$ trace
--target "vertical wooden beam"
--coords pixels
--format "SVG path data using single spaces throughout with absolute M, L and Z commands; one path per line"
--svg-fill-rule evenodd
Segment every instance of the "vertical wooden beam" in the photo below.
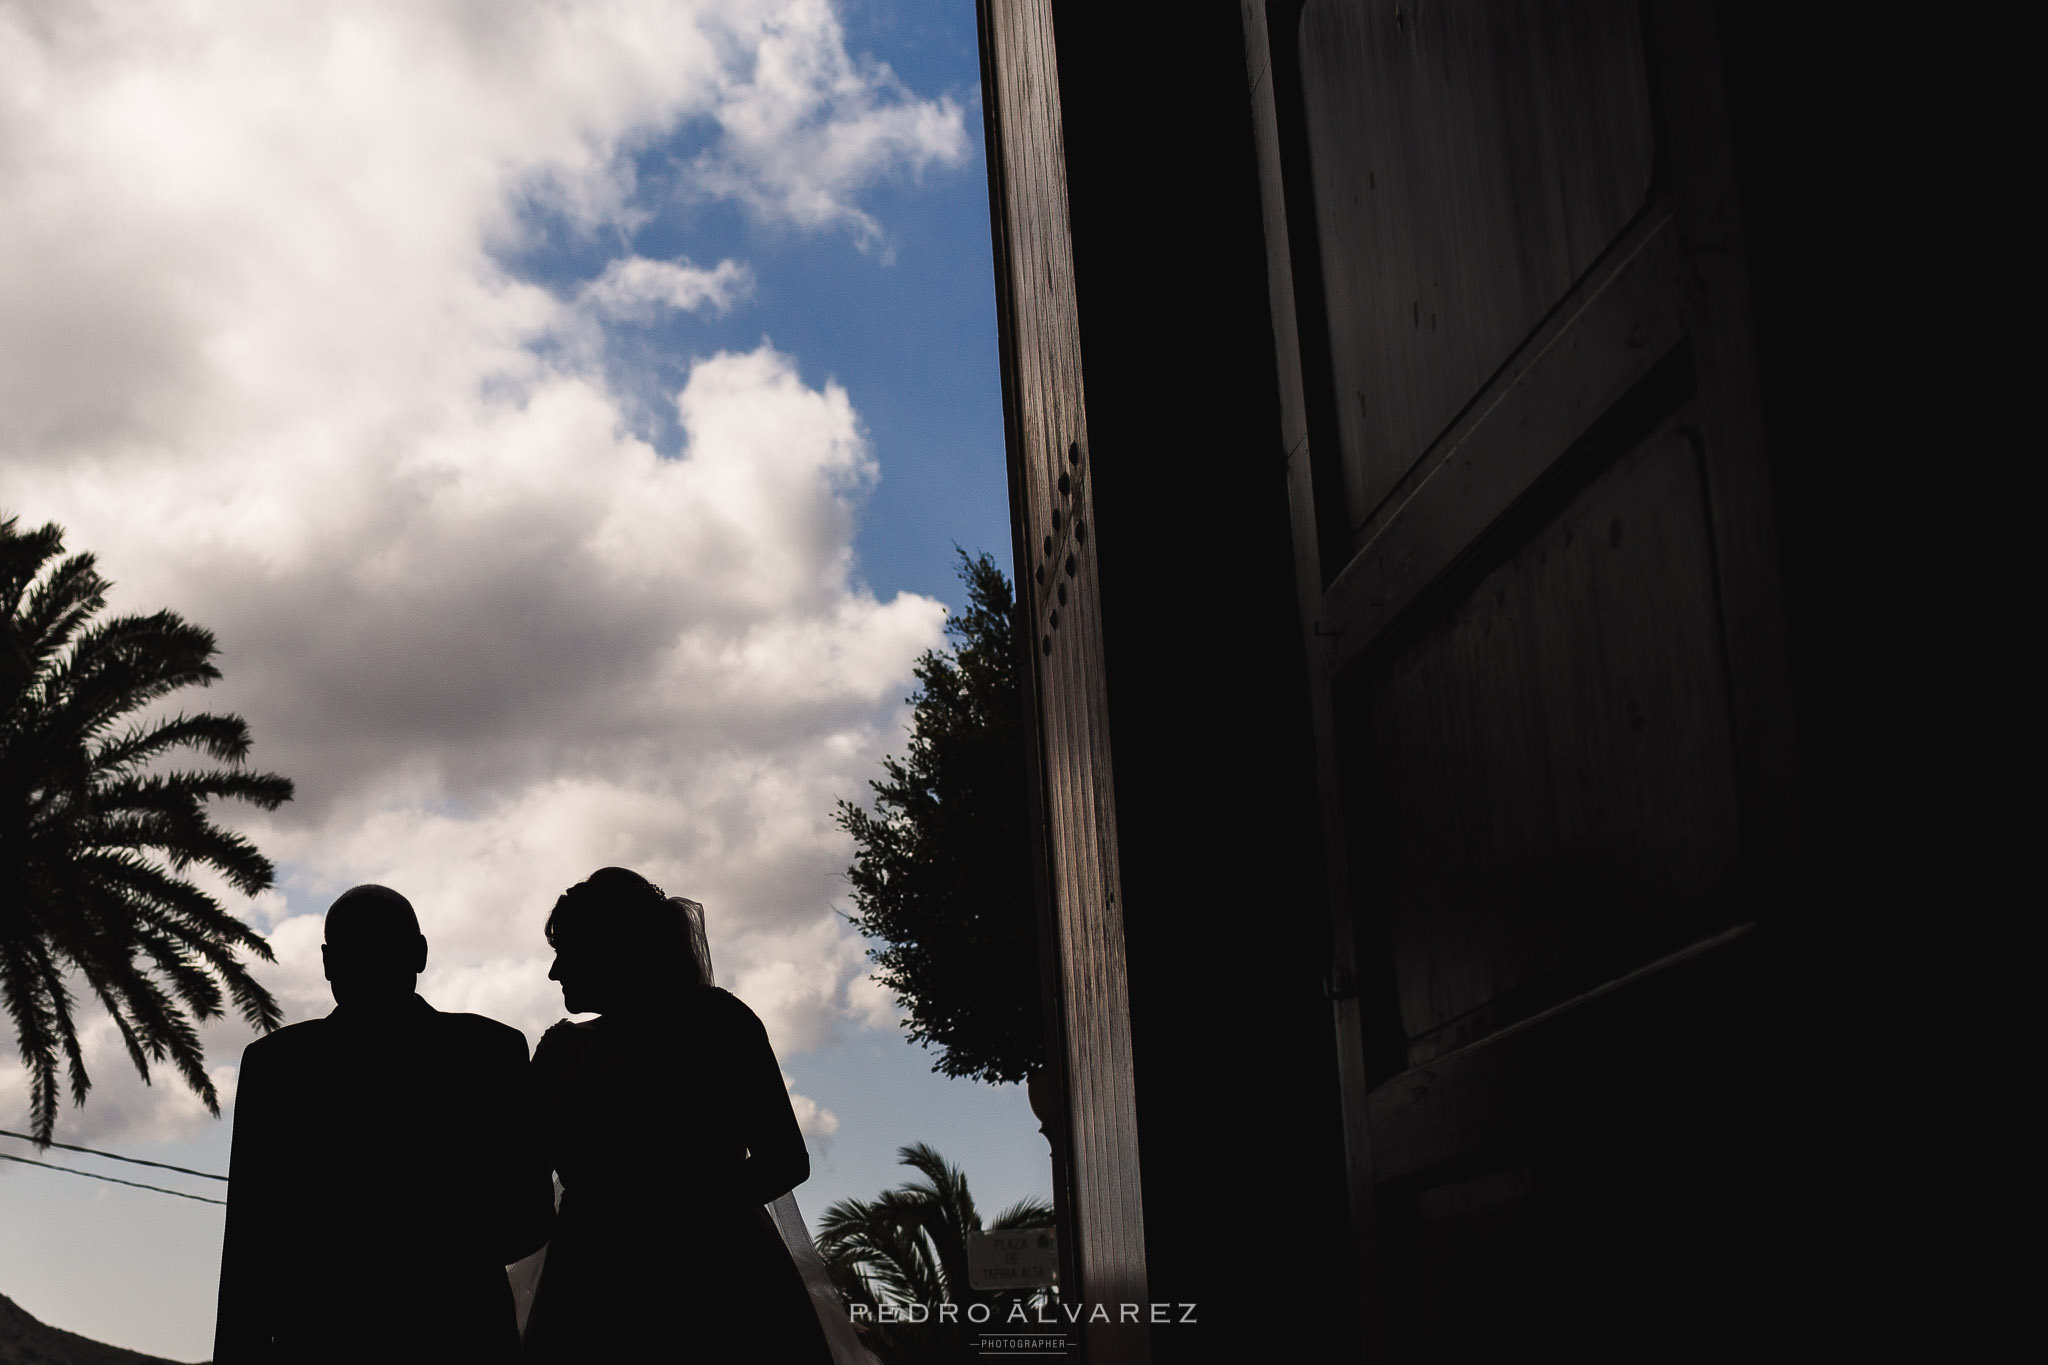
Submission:
M 1049 0 L 981 0 L 984 102 L 989 124 L 993 214 L 1020 619 L 1026 624 L 1041 763 L 1041 810 L 1050 858 L 1050 906 L 1056 947 L 1068 1112 L 1071 1204 L 1066 1235 L 1075 1279 L 1066 1298 L 1110 1306 L 1148 1303 L 1145 1237 L 1122 902 L 1098 584 L 1090 461 L 1055 39 Z M 1141 1365 L 1151 1359 L 1145 1329 L 1094 1323 L 1085 1342 L 1093 1365 Z

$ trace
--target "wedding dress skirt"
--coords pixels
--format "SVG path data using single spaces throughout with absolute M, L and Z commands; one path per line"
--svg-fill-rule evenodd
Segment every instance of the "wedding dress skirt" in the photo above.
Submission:
M 880 1365 L 875 1356 L 861 1344 L 836 1288 L 832 1284 L 793 1195 L 784 1195 L 767 1207 L 767 1213 L 801 1281 L 808 1301 L 829 1346 L 833 1365 Z M 550 1251 L 546 1248 L 509 1269 L 522 1336 L 526 1333 L 536 1293 Z M 548 1328 L 543 1323 L 538 1344 L 529 1344 L 529 1359 L 539 1360 L 547 1349 Z M 674 1359 L 703 1358 L 700 1350 L 694 1354 L 685 1342 L 677 1341 Z M 574 1359 L 557 1351 L 551 1359 Z M 749 1351 L 738 1359 L 751 1360 L 756 1357 Z

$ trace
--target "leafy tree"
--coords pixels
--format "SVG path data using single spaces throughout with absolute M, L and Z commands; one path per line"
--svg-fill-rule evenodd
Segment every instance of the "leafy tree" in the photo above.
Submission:
M 1018 663 L 1013 646 L 1011 586 L 987 554 L 971 559 L 961 550 L 959 572 L 967 590 L 967 607 L 946 622 L 954 652 L 926 651 L 914 670 L 920 683 L 907 755 L 884 759 L 884 779 L 873 781 L 874 813 L 840 800 L 836 820 L 854 838 L 858 852 L 849 873 L 860 931 L 885 945 L 869 951 L 879 976 L 909 1013 L 909 1040 L 941 1049 L 933 1069 L 951 1076 L 1018 1082 L 1043 1064 L 1037 931 L 1032 901 L 1029 787 Z
M 169 1062 L 217 1117 L 219 1098 L 205 1068 L 195 1023 L 222 1015 L 225 994 L 250 1024 L 266 1031 L 280 1024 L 279 1007 L 243 966 L 237 951 L 275 960 L 263 938 L 181 874 L 195 864 L 216 869 L 236 890 L 253 895 L 272 885 L 273 867 L 249 841 L 212 824 L 204 802 L 230 796 L 272 810 L 293 795 L 288 779 L 243 768 L 251 742 L 247 723 L 236 715 L 203 713 L 144 721 L 125 718 L 182 687 L 217 680 L 215 637 L 168 611 L 93 621 L 110 589 L 90 554 L 63 556 L 63 531 L 53 523 L 24 533 L 15 518 L 0 519 L 0 894 L 0 990 L 30 1076 L 33 1135 L 47 1144 L 56 1117 L 58 1056 L 64 1056 L 72 1100 L 81 1105 L 91 1087 L 77 1036 L 71 980 L 81 977 L 110 1015 L 145 1082 L 152 1062 Z M 180 749 L 197 750 L 220 765 L 187 770 L 163 766 Z
M 1047 1290 L 983 1293 L 970 1288 L 967 1247 L 969 1236 L 980 1232 L 1052 1226 L 1054 1215 L 1049 1202 L 1029 1197 L 1004 1210 L 985 1229 L 961 1169 L 949 1165 L 933 1147 L 922 1143 L 899 1149 L 899 1161 L 917 1171 L 924 1179 L 909 1181 L 871 1200 L 843 1200 L 829 1207 L 820 1221 L 818 1248 L 833 1281 L 850 1306 L 866 1306 L 865 1322 L 877 1325 L 883 1305 L 899 1310 L 916 1303 L 934 1310 L 938 1304 L 988 1303 L 991 1323 L 1000 1326 L 1016 1301 L 1032 1305 L 1052 1297 Z M 890 1365 L 929 1365 L 966 1359 L 970 1327 L 963 1313 L 949 1324 L 933 1311 L 923 1322 L 884 1322 L 871 1328 L 870 1343 Z

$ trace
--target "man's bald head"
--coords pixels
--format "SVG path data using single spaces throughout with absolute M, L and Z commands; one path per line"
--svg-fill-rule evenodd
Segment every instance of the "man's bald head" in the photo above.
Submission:
M 372 884 L 354 887 L 340 896 L 330 907 L 324 922 L 323 965 L 338 1003 L 379 1003 L 409 998 L 425 965 L 427 946 L 411 903 L 402 895 L 386 887 Z

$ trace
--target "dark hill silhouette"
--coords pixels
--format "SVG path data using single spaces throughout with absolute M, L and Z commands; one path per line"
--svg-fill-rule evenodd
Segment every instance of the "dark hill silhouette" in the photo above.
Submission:
M 108 1345 L 41 1323 L 6 1296 L 0 1294 L 0 1365 L 176 1365 L 162 1358 Z

